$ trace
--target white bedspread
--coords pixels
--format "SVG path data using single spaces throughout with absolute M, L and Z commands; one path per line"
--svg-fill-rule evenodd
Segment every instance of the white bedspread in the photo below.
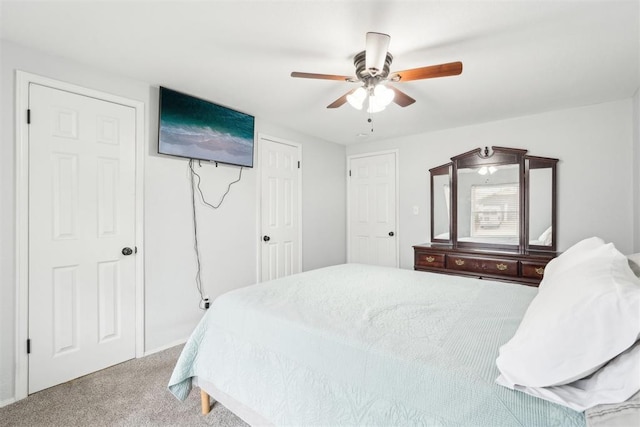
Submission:
M 536 292 L 536 288 L 452 276 L 360 265 L 348 264 L 313 271 L 232 291 L 216 299 L 187 343 L 170 380 L 169 388 L 181 400 L 190 392 L 192 376 L 202 378 L 277 425 L 457 425 L 483 426 L 530 425 L 583 426 L 584 414 L 497 385 L 495 361 L 499 347 L 513 335 L 528 304 Z

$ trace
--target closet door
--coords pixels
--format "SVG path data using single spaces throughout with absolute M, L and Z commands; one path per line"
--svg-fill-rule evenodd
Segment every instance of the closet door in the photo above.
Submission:
M 398 244 L 396 210 L 397 201 L 396 172 L 396 152 L 350 157 L 349 162 L 348 191 L 348 222 L 349 226 L 348 243 L 348 262 L 359 263 L 398 267 Z
M 301 272 L 301 234 L 300 229 L 301 207 L 301 199 L 300 195 L 301 183 L 300 165 L 301 149 L 299 145 L 260 138 L 259 142 L 261 157 L 260 161 L 261 181 L 261 280 L 265 281 Z
M 135 357 L 135 289 L 136 285 L 135 246 L 135 109 L 126 106 L 32 83 L 28 92 L 31 121 L 29 128 L 29 341 L 29 394 Z

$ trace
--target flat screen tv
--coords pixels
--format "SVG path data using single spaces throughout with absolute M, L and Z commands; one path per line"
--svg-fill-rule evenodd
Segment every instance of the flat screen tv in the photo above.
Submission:
M 160 86 L 159 115 L 159 132 L 158 153 L 247 167 L 253 167 L 254 132 L 254 117 L 250 115 L 207 101 L 172 90 Z

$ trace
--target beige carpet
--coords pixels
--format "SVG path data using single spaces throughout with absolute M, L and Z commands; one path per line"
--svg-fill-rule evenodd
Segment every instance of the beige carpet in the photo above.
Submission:
M 211 413 L 205 416 L 200 414 L 200 393 L 195 389 L 186 401 L 180 402 L 167 389 L 167 383 L 182 346 L 178 346 L 140 359 L 136 359 L 60 385 L 41 391 L 13 404 L 0 409 L 0 426 L 187 426 L 212 425 L 224 427 L 247 427 L 244 422 L 218 403 L 214 404 Z

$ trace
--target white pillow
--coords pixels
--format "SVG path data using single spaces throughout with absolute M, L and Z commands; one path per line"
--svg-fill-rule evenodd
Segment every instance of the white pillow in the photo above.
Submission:
M 633 254 L 627 255 L 627 257 L 629 261 L 629 265 L 631 269 L 637 277 L 640 277 L 640 253 L 637 253 Z
M 640 340 L 629 349 L 619 355 L 589 377 L 564 385 L 548 387 L 538 387 L 510 386 L 504 382 L 503 377 L 499 377 L 496 382 L 501 385 L 556 403 L 566 406 L 577 411 L 582 411 L 603 404 L 614 404 L 624 402 L 640 390 Z
M 583 240 L 573 245 L 559 256 L 550 261 L 545 268 L 545 274 L 542 281 L 539 286 L 539 289 L 543 287 L 548 280 L 555 275 L 574 267 L 578 263 L 584 262 L 585 257 L 592 251 L 605 245 L 605 242 L 600 238 L 596 237 L 592 237 Z
M 640 335 L 640 281 L 632 272 L 628 265 L 627 258 L 615 249 L 614 244 L 604 244 L 594 238 L 582 241 L 548 264 L 542 286 L 528 308 L 518 329 L 510 341 L 501 347 L 496 363 L 506 383 L 531 387 L 544 387 L 566 384 L 587 376 L 632 345 Z
M 542 243 L 540 244 L 546 246 L 550 246 L 552 241 L 552 226 L 550 226 L 537 238 L 537 240 Z

